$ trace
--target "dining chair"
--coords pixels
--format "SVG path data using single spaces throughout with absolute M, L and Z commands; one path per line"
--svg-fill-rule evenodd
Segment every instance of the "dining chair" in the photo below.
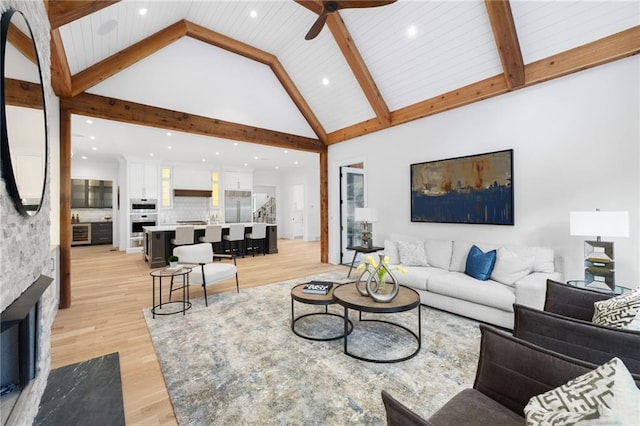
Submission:
M 247 250 L 251 249 L 252 257 L 255 257 L 255 252 L 258 247 L 255 242 L 258 242 L 261 251 L 264 256 L 265 254 L 266 237 L 266 233 L 267 223 L 254 223 L 252 226 L 252 232 L 245 234 L 245 246 Z
M 245 226 L 242 224 L 233 224 L 229 226 L 229 233 L 223 236 L 223 240 L 226 242 L 225 253 L 228 249 L 230 254 L 233 254 L 234 250 L 238 253 L 244 258 L 244 243 L 245 235 L 244 230 Z
M 239 287 L 238 272 L 235 255 L 214 254 L 211 243 L 200 243 L 196 244 L 180 246 L 173 249 L 173 254 L 179 258 L 181 264 L 191 267 L 192 271 L 189 273 L 188 286 L 202 285 L 205 299 L 205 306 L 208 306 L 206 287 L 229 279 L 235 277 L 237 291 L 239 294 Z M 173 291 L 181 290 L 182 286 L 174 288 L 174 284 L 184 284 L 180 277 L 176 277 L 175 282 L 172 277 L 170 288 L 170 298 Z M 229 259 L 234 262 L 212 262 L 216 259 Z
M 199 236 L 199 241 L 209 243 L 212 245 L 213 251 L 215 253 L 217 253 L 216 246 L 219 246 L 222 241 L 222 225 L 207 225 L 205 229 L 205 235 L 200 237 Z

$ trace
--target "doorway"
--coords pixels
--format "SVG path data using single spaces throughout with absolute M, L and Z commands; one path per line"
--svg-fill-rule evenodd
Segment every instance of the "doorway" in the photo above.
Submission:
M 347 248 L 349 247 L 362 245 L 361 235 L 354 217 L 356 208 L 360 208 L 365 206 L 365 173 L 363 163 L 351 165 L 340 168 L 340 207 L 341 245 L 340 264 L 349 264 L 353 261 L 354 251 Z

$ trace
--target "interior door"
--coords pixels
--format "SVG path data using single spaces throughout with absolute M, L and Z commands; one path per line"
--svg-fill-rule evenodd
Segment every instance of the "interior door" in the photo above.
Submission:
M 345 264 L 349 264 L 353 261 L 354 251 L 346 249 L 348 247 L 361 245 L 360 231 L 354 219 L 355 208 L 364 207 L 365 203 L 365 175 L 364 168 L 342 167 L 340 168 L 341 177 L 341 263 Z

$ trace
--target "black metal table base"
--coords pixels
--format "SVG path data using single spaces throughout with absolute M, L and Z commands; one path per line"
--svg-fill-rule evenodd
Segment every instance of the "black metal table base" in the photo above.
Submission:
M 326 304 L 324 312 L 317 312 L 305 314 L 300 316 L 296 318 L 294 311 L 294 301 L 292 298 L 291 303 L 291 308 L 292 316 L 291 329 L 294 334 L 305 339 L 315 341 L 328 341 L 337 340 L 345 337 L 344 333 L 336 336 L 326 338 L 316 337 L 306 335 L 302 334 L 295 329 L 295 325 L 297 321 L 304 318 L 312 316 L 323 315 L 334 316 L 343 319 L 342 315 L 334 313 L 328 311 L 328 307 Z M 352 321 L 348 320 L 348 326 L 345 331 L 348 334 L 352 333 L 353 327 Z
M 421 306 L 418 304 L 418 334 L 406 327 L 402 325 L 388 321 L 376 319 L 362 319 L 362 311 L 359 311 L 359 322 L 375 322 L 388 324 L 406 331 L 416 339 L 417 343 L 417 349 L 412 353 L 404 357 L 386 360 L 375 359 L 357 355 L 348 351 L 348 339 L 346 334 L 343 336 L 344 340 L 344 353 L 353 358 L 363 361 L 375 363 L 395 363 L 408 360 L 416 356 L 420 352 L 421 346 Z M 348 308 L 344 307 L 344 318 L 348 320 Z M 345 320 L 344 327 L 346 333 L 348 325 Z M 352 323 L 350 327 L 353 327 Z
M 156 305 L 152 307 L 151 311 L 153 315 L 171 315 L 179 313 L 183 313 L 183 315 L 187 312 L 185 311 L 189 309 L 193 306 L 190 301 L 168 301 L 161 304 Z M 169 305 L 173 304 L 179 304 L 183 306 L 178 310 L 173 310 L 169 312 L 163 312 L 161 311 L 163 307 Z

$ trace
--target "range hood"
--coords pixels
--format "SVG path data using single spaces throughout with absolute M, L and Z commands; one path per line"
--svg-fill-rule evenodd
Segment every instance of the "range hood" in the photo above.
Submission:
M 174 196 L 179 197 L 198 197 L 211 198 L 212 194 L 212 190 L 205 190 L 185 189 L 174 189 Z

